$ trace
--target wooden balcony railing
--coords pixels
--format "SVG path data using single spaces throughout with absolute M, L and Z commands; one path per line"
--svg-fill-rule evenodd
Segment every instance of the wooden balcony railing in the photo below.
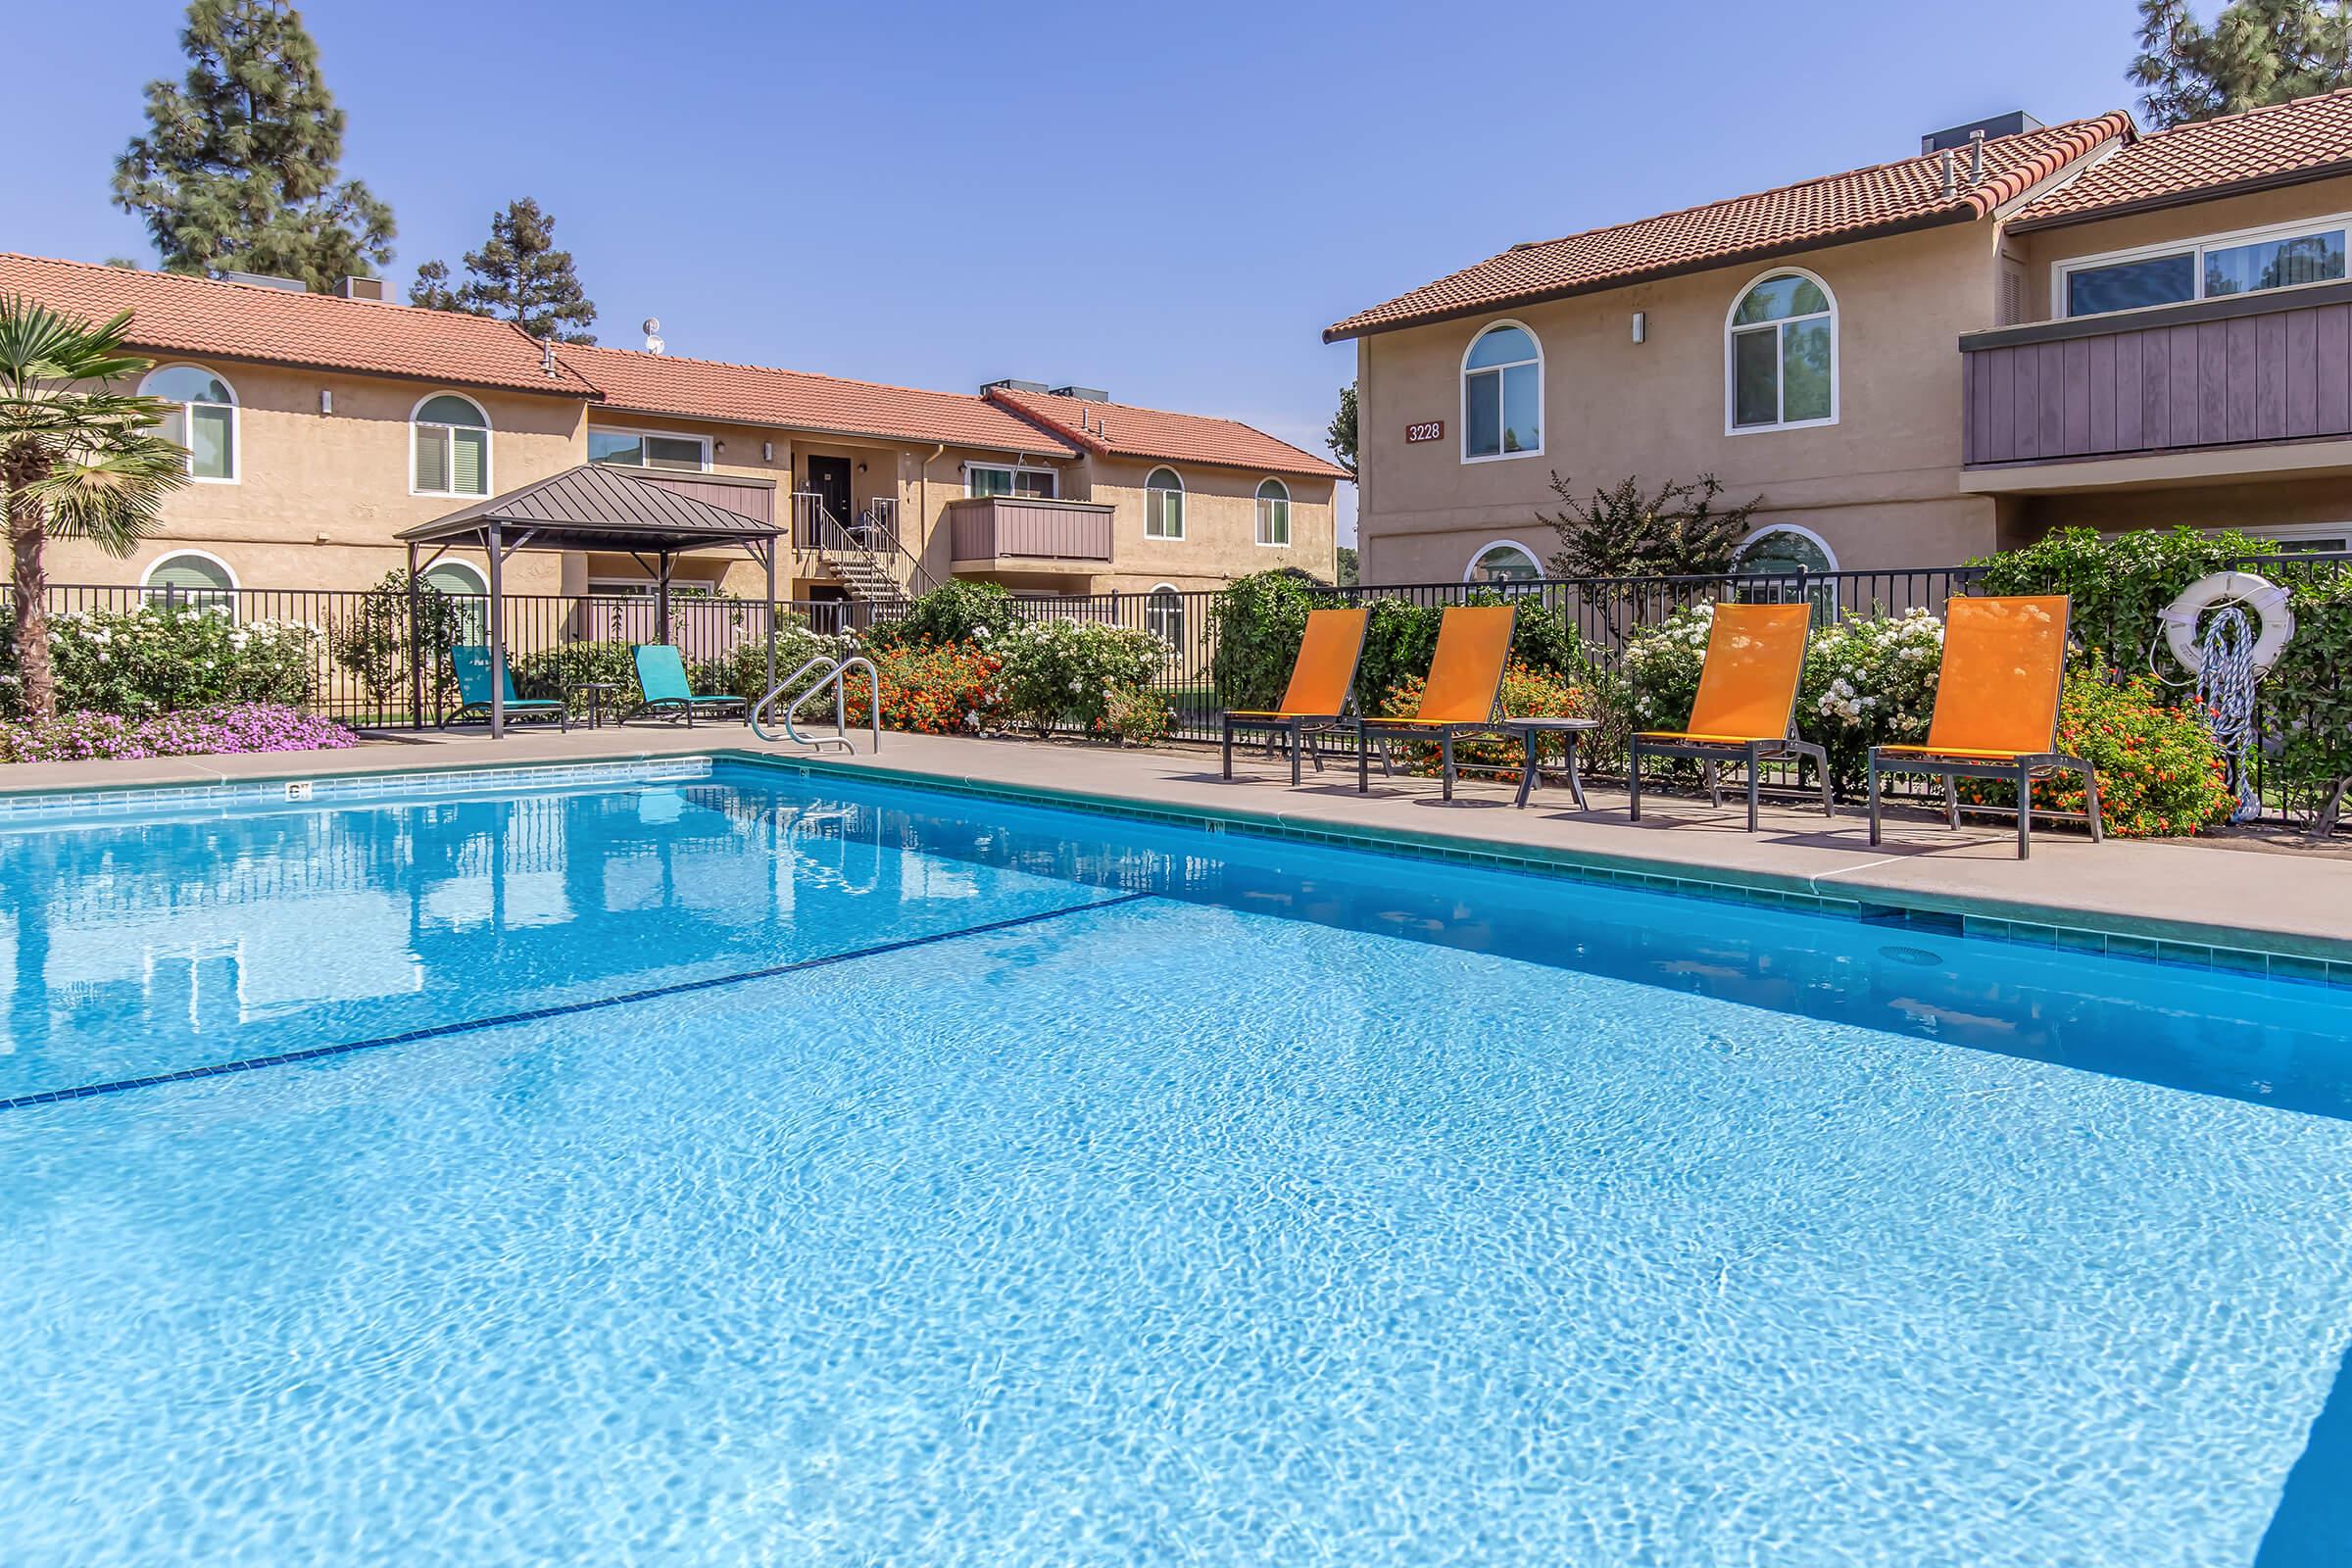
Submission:
M 1011 559 L 1108 563 L 1111 559 L 1111 521 L 1113 509 L 1108 505 L 1003 496 L 957 499 L 947 504 L 954 561 L 978 562 Z
M 1964 334 L 1965 464 L 1971 467 L 2160 453 L 2352 435 L 2352 283 L 2333 283 Z

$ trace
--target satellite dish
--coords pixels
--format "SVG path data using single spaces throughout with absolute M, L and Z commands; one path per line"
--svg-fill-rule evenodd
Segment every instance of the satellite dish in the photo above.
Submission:
M 653 354 L 662 354 L 665 346 L 662 339 L 658 335 L 661 324 L 658 318 L 648 317 L 642 323 L 642 329 L 645 334 L 645 351 Z

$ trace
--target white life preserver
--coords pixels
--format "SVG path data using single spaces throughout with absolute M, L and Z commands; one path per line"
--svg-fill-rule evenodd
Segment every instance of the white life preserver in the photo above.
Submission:
M 2194 582 L 2160 612 L 2167 642 L 2176 660 L 2192 674 L 2200 669 L 2201 657 L 2197 642 L 2198 623 L 2204 612 L 2222 603 L 2239 603 L 2257 615 L 2261 626 L 2250 657 L 2258 674 L 2272 666 L 2296 627 L 2286 589 L 2251 572 L 2230 571 L 2209 575 Z

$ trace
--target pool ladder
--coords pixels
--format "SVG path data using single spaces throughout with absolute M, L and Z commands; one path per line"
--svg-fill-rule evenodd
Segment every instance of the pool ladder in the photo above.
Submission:
M 866 658 L 855 656 L 833 662 L 817 655 L 771 688 L 751 712 L 750 725 L 756 735 L 764 742 L 785 739 L 820 752 L 831 746 L 854 755 L 855 748 L 849 740 L 846 711 L 846 681 L 852 670 L 862 669 L 869 683 L 869 731 L 872 749 L 878 754 L 880 734 L 878 672 Z M 801 733 L 795 721 L 804 706 L 829 689 L 835 698 L 836 737 L 809 737 Z M 784 694 L 812 671 L 824 670 L 814 684 L 781 710 L 782 737 L 770 733 L 761 720 Z

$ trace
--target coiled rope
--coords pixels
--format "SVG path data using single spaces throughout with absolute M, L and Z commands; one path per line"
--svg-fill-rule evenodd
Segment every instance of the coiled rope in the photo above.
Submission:
M 2255 692 L 2258 674 L 2254 660 L 2255 631 L 2242 604 L 2225 603 L 2214 610 L 2196 639 L 2199 656 L 2194 689 L 2201 715 L 2229 763 L 2236 806 L 2230 820 L 2240 823 L 2257 815 L 2261 807 L 2249 756 L 2256 734 Z

